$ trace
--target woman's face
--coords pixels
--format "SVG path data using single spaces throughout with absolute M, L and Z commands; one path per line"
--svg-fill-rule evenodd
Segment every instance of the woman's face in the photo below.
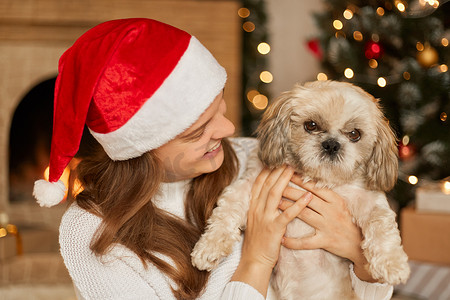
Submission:
M 222 138 L 231 136 L 234 132 L 235 128 L 231 121 L 225 117 L 226 107 L 222 91 L 193 125 L 175 138 L 169 142 L 155 150 L 156 155 L 163 163 L 165 169 L 166 175 L 165 181 L 172 182 L 196 177 L 202 174 L 212 172 L 218 169 L 223 162 L 224 154 L 221 143 Z

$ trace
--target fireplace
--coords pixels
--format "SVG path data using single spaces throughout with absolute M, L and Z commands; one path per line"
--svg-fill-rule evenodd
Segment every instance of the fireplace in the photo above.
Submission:
M 49 160 L 52 127 L 53 99 L 55 78 L 51 78 L 39 83 L 29 91 L 19 103 L 13 115 L 10 128 L 9 139 L 9 197 L 10 203 L 19 203 L 33 201 L 32 196 L 32 189 L 35 180 L 42 178 Z

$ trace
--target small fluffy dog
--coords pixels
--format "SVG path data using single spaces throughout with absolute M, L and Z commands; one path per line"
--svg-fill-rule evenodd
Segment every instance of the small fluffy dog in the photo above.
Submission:
M 296 86 L 276 99 L 264 114 L 257 132 L 260 143 L 259 153 L 252 153 L 243 176 L 226 188 L 211 216 L 206 230 L 192 252 L 192 261 L 196 268 L 210 270 L 225 256 L 231 252 L 233 244 L 241 238 L 240 229 L 245 227 L 252 184 L 262 168 L 262 163 L 272 168 L 286 164 L 290 165 L 308 181 L 316 181 L 316 186 L 331 188 L 344 198 L 356 224 L 361 228 L 364 238 L 361 246 L 368 263 L 368 270 L 374 279 L 394 285 L 406 281 L 410 273 L 407 256 L 403 250 L 394 212 L 389 207 L 385 193 L 395 185 L 398 165 L 396 139 L 375 98 L 358 87 L 348 83 L 329 81 L 318 81 Z M 279 299 L 357 299 L 352 289 L 349 273 L 350 262 L 321 249 L 315 250 L 292 250 L 282 247 L 279 260 L 273 274 L 272 283 Z M 315 230 L 298 218 L 288 225 L 286 236 L 301 237 L 313 234 Z

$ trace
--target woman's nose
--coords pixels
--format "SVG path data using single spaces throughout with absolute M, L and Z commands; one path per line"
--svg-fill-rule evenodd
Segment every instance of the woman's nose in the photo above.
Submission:
M 227 118 L 224 115 L 220 122 L 217 123 L 215 132 L 213 136 L 214 139 L 219 139 L 232 136 L 233 135 L 235 131 L 235 127 L 233 123 Z

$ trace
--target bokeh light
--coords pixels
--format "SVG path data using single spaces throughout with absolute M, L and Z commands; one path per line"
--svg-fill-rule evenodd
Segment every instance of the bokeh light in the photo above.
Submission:
M 264 55 L 269 53 L 271 49 L 270 45 L 267 43 L 263 42 L 261 43 L 257 46 L 257 48 L 258 52 Z
M 264 71 L 260 73 L 260 80 L 265 83 L 269 83 L 273 81 L 273 75 L 268 71 Z

